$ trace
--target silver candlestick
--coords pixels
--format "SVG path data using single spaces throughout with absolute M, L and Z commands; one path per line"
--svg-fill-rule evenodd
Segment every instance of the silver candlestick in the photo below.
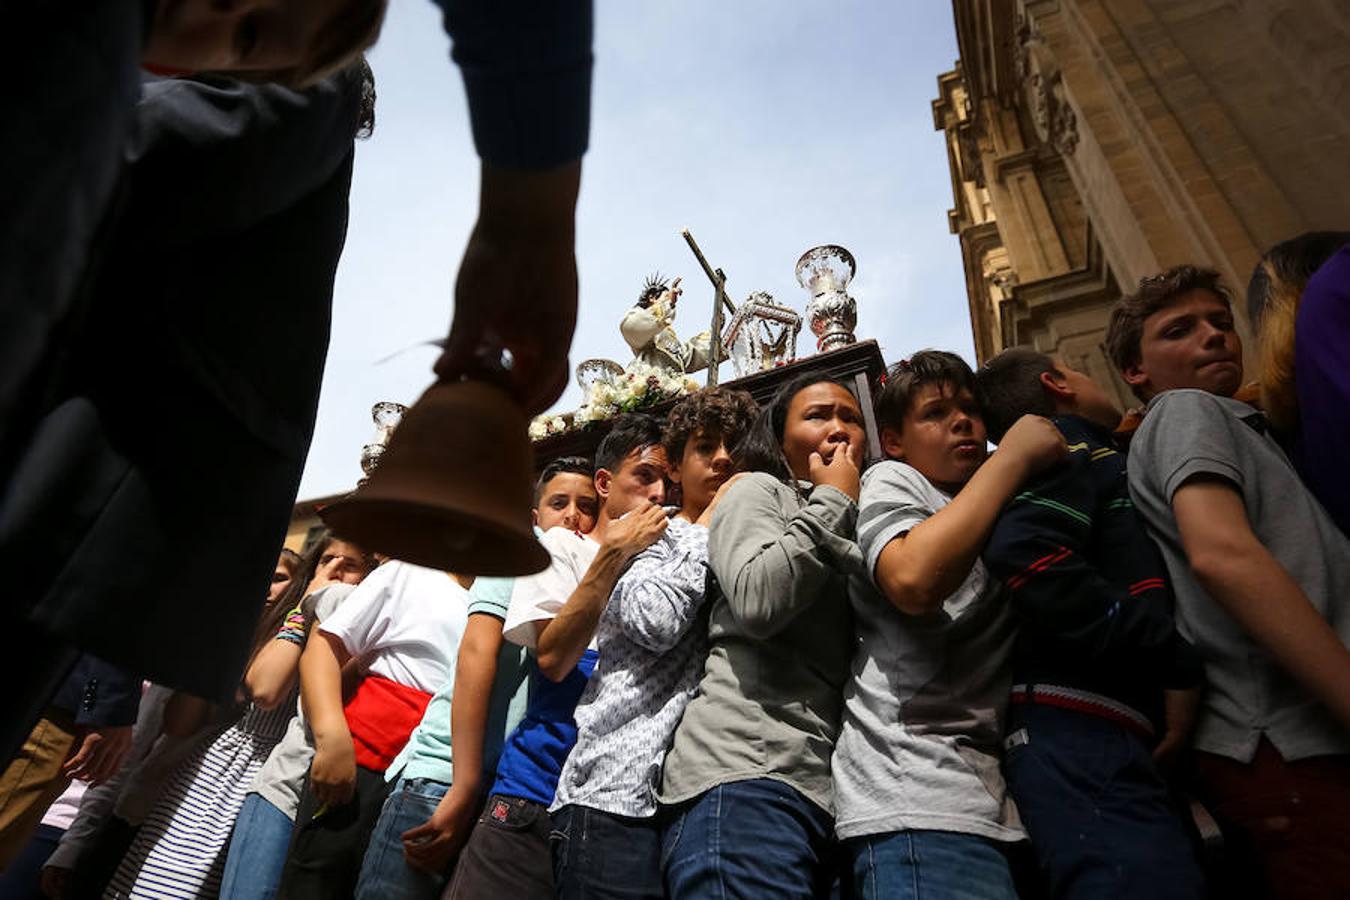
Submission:
M 856 274 L 856 260 L 847 249 L 837 245 L 823 245 L 811 249 L 802 254 L 796 265 L 796 276 L 799 284 L 811 294 L 806 310 L 811 332 L 816 335 L 818 353 L 835 350 L 855 342 L 854 330 L 857 322 L 857 303 L 847 292 L 847 286 Z
M 393 433 L 408 409 L 405 405 L 391 401 L 382 401 L 373 405 L 371 412 L 372 418 L 376 426 L 376 433 L 372 442 L 363 446 L 360 461 L 361 469 L 368 477 L 378 465 Z

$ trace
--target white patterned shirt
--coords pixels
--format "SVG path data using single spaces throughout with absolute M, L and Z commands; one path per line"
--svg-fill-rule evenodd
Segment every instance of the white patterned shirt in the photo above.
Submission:
M 676 727 L 703 674 L 709 632 L 703 611 L 708 575 L 708 530 L 679 518 L 672 518 L 662 538 L 635 558 L 615 586 L 597 628 L 599 662 L 575 711 L 578 739 L 563 768 L 552 810 L 573 804 L 621 816 L 644 818 L 655 815 L 662 765 Z

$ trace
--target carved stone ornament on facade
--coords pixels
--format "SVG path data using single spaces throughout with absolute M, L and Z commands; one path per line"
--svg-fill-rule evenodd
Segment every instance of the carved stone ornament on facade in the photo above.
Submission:
M 1012 295 L 1013 289 L 1018 283 L 1017 273 L 1011 269 L 1005 267 L 993 271 L 988 275 L 991 285 L 1000 292 L 999 300 L 1008 300 Z
M 1013 61 L 1015 77 L 1019 83 L 1026 80 L 1028 73 L 1028 44 L 1033 38 L 1038 39 L 1039 35 L 1033 35 L 1033 31 L 1029 22 L 1023 14 L 1018 13 L 1015 20 Z
M 1077 120 L 1076 115 L 1065 94 L 1061 75 L 1056 73 L 1052 91 L 1053 104 L 1049 132 L 1049 137 L 1051 144 L 1057 152 L 1066 157 L 1071 156 L 1075 151 L 1078 141 Z
M 960 157 L 961 175 L 966 180 L 973 181 L 979 189 L 985 187 L 985 177 L 979 148 L 975 134 L 969 123 L 959 126 L 957 132 Z
M 1014 65 L 1019 81 L 1025 83 L 1032 121 L 1039 137 L 1062 156 L 1071 156 L 1076 149 L 1078 141 L 1077 118 L 1068 97 L 1062 74 L 1040 34 L 1029 20 L 1019 14 L 1016 32 L 1016 50 L 1014 56 Z

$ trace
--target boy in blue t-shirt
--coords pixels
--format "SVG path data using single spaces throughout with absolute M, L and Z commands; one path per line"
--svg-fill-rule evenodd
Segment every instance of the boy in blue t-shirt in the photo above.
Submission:
M 446 898 L 508 897 L 514 900 L 553 898 L 549 806 L 552 802 L 561 768 L 577 736 L 573 712 L 597 659 L 593 644 L 595 627 L 618 577 L 629 560 L 659 538 L 668 522 L 662 506 L 667 470 L 659 422 L 649 416 L 631 414 L 619 418 L 596 452 L 594 483 L 601 504 L 594 529 L 588 536 L 562 528 L 551 528 L 541 539 L 553 559 L 546 571 L 516 581 L 503 629 L 504 637 L 533 651 L 528 709 L 502 751 L 489 797 L 456 867 Z
M 470 590 L 471 599 L 455 675 L 434 696 L 404 750 L 387 769 L 386 780 L 396 782 L 374 830 L 363 861 L 356 896 L 380 896 L 395 888 L 403 895 L 437 900 L 448 879 L 452 860 L 464 844 L 481 805 L 484 771 L 494 771 L 505 736 L 511 733 L 524 715 L 526 659 L 522 648 L 502 643 L 502 633 L 515 578 L 478 578 Z M 598 509 L 591 460 L 571 455 L 548 463 L 536 483 L 534 519 L 538 535 L 556 526 L 583 534 L 593 529 Z

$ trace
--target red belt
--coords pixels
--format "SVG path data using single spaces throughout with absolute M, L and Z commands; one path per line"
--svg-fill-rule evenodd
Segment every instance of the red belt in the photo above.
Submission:
M 354 744 L 356 761 L 359 766 L 378 772 L 384 772 L 406 744 L 412 732 L 420 722 L 432 697 L 429 693 L 403 685 L 378 675 L 371 674 L 364 678 L 343 709 Z

